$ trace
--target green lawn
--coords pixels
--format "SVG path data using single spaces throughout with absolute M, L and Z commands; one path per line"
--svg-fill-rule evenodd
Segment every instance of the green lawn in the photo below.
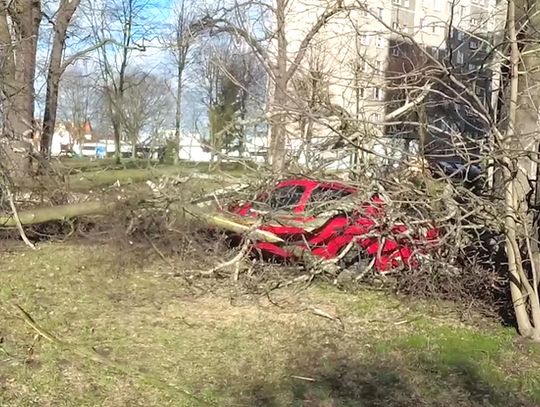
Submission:
M 104 187 L 112 185 L 117 181 L 122 185 L 143 182 L 147 180 L 156 179 L 165 176 L 184 176 L 189 174 L 183 167 L 167 166 L 158 167 L 125 169 L 113 170 L 107 169 L 88 172 L 77 173 L 70 175 L 68 179 L 70 188 L 76 190 L 85 191 L 94 188 Z
M 540 406 L 540 350 L 536 345 L 518 341 L 512 329 L 474 318 L 463 321 L 458 312 L 448 304 L 404 301 L 382 293 L 364 290 L 354 294 L 341 292 L 330 285 L 317 284 L 306 290 L 286 289 L 272 292 L 272 302 L 264 295 L 250 294 L 227 280 L 194 279 L 191 285 L 178 275 L 201 265 L 186 247 L 165 263 L 154 250 L 138 245 L 99 244 L 83 241 L 68 243 L 43 243 L 37 252 L 16 246 L 0 254 L 0 406 L 185 406 L 206 405 L 183 394 L 185 389 L 210 405 L 229 406 L 505 406 Z M 24 322 L 15 304 L 25 308 L 41 326 L 71 344 L 94 350 L 117 365 L 103 365 L 68 347 L 62 348 L 43 339 Z M 315 314 L 313 308 L 341 318 L 342 324 Z M 197 286 L 208 287 L 204 295 Z
M 74 191 L 85 192 L 91 190 L 108 187 L 118 182 L 122 186 L 135 184 L 167 176 L 184 178 L 194 174 L 207 174 L 193 168 L 187 168 L 183 166 L 163 165 L 165 166 L 159 166 L 144 168 L 113 169 L 107 168 L 98 170 L 74 173 L 68 176 L 69 188 Z M 241 171 L 235 170 L 234 171 L 218 172 L 214 173 L 213 177 L 220 182 L 226 180 L 230 181 L 244 174 Z M 205 181 L 196 181 L 200 183 Z

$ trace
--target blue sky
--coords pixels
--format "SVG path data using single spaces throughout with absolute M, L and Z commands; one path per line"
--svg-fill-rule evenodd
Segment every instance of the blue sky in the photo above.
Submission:
M 151 31 L 144 34 L 144 44 L 147 49 L 143 52 L 132 50 L 129 63 L 130 69 L 140 69 L 160 75 L 175 87 L 174 67 L 171 63 L 171 53 L 164 47 L 163 38 L 167 30 L 167 24 L 175 24 L 175 9 L 180 0 L 149 0 L 144 10 L 141 23 L 143 28 L 146 24 L 152 27 Z M 86 3 L 86 9 L 81 7 L 79 13 L 78 30 L 69 39 L 65 55 L 69 56 L 78 50 L 86 48 L 95 42 L 91 33 L 89 16 L 91 15 L 90 10 L 98 10 L 99 4 L 107 4 L 108 0 L 95 0 L 91 3 Z M 197 118 L 205 115 L 206 111 L 201 102 L 202 96 L 199 84 L 194 82 L 192 76 L 186 78 L 186 85 L 184 97 L 184 125 L 192 129 Z M 38 99 L 36 105 L 36 116 L 42 115 L 45 92 L 45 70 L 51 43 L 49 35 L 50 27 L 44 22 L 42 26 L 43 30 L 38 60 L 40 65 L 35 83 Z M 87 62 L 80 60 L 75 66 L 91 74 L 96 73 L 97 69 L 96 60 L 99 55 L 95 52 L 88 55 Z M 115 45 L 107 48 L 113 58 L 118 49 Z M 201 5 L 207 5 L 212 0 L 199 0 Z M 198 0 L 186 0 L 186 3 L 191 2 L 196 4 Z
M 169 20 L 168 19 L 173 9 L 176 2 L 175 0 L 153 0 L 152 7 L 148 7 L 149 13 L 155 14 L 153 16 L 161 17 L 165 20 Z

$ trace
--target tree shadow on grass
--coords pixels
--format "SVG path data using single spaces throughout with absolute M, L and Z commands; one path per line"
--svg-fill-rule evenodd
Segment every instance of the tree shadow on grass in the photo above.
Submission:
M 413 358 L 412 360 L 393 359 L 370 356 L 366 359 L 352 355 L 334 358 L 320 357 L 320 352 L 301 353 L 291 361 L 290 368 L 283 375 L 279 383 L 267 382 L 263 379 L 257 382 L 246 383 L 235 405 L 273 407 L 284 406 L 335 407 L 339 406 L 372 407 L 454 406 L 459 407 L 533 407 L 539 404 L 509 390 L 504 382 L 482 374 L 473 361 L 464 361 L 451 365 L 446 365 L 442 361 Z

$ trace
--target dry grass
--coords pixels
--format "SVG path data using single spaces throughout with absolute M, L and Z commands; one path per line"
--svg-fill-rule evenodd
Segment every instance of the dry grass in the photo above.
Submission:
M 291 289 L 271 292 L 271 302 L 266 295 L 255 295 L 227 281 L 192 281 L 197 285 L 205 285 L 205 294 L 186 283 L 183 278 L 172 276 L 171 267 L 149 248 L 82 243 L 42 244 L 38 253 L 15 246 L 0 255 L 2 313 L 0 317 L 0 406 L 184 406 L 199 405 L 178 389 L 187 389 L 214 406 L 532 406 L 540 404 L 538 362 L 538 349 L 533 345 L 515 342 L 513 330 L 485 323 L 479 328 L 475 318 L 466 320 L 445 304 L 405 302 L 370 290 L 347 295 L 326 284 L 299 291 Z M 110 368 L 38 338 L 13 307 L 14 303 L 22 306 L 44 327 L 70 343 L 94 348 L 102 355 L 127 369 Z M 172 256 L 167 259 L 180 275 L 184 267 L 181 257 Z M 340 318 L 343 324 L 315 315 L 313 307 Z

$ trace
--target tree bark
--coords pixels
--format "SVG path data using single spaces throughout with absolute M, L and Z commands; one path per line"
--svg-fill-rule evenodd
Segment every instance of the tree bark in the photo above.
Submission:
M 3 96 L 3 133 L 10 138 L 9 142 L 4 141 L 2 148 L 3 152 L 2 161 L 7 162 L 6 166 L 12 179 L 19 181 L 27 176 L 31 168 L 30 157 L 32 139 L 35 126 L 34 119 L 34 102 L 35 98 L 34 85 L 37 45 L 41 15 L 41 4 L 39 0 L 14 0 L 0 8 L 0 85 Z
M 286 115 L 285 111 L 287 102 L 287 95 L 288 73 L 287 67 L 288 59 L 287 51 L 288 45 L 286 34 L 286 12 L 287 0 L 277 0 L 276 7 L 276 23 L 277 55 L 273 94 L 273 99 L 271 109 L 274 112 L 271 118 L 270 149 L 269 153 L 272 170 L 277 173 L 281 173 L 284 169 L 286 164 Z
M 53 39 L 53 43 L 48 70 L 45 109 L 43 119 L 43 125 L 41 141 L 41 152 L 44 157 L 49 158 L 53 134 L 55 129 L 58 99 L 59 84 L 61 76 L 63 72 L 62 61 L 66 38 L 67 29 L 76 10 L 80 3 L 80 0 L 62 0 L 57 11 L 57 17 L 54 26 L 55 31 Z
M 83 216 L 96 215 L 103 215 L 112 212 L 120 206 L 123 200 L 110 202 L 104 201 L 97 201 L 87 202 L 43 208 L 37 208 L 18 212 L 18 217 L 22 225 L 34 225 L 48 222 L 65 220 Z M 193 205 L 173 209 L 180 219 L 184 220 L 189 219 L 202 221 L 210 226 L 217 227 L 234 233 L 247 234 L 259 240 L 276 243 L 283 242 L 281 238 L 270 232 L 255 229 L 252 220 L 232 214 L 215 213 Z M 7 215 L 0 214 L 0 227 L 7 228 L 12 228 L 17 227 L 17 221 L 11 214 Z
M 522 66 L 524 62 L 516 27 L 517 21 L 516 4 L 515 0 L 509 0 L 507 12 L 507 34 L 510 45 L 509 99 L 506 132 L 502 147 L 504 152 L 503 163 L 506 214 L 505 221 L 506 247 L 510 277 L 510 288 L 519 332 L 523 336 L 536 340 L 540 340 L 540 300 L 538 296 L 537 288 L 531 285 L 527 271 L 524 267 L 519 242 L 522 235 L 527 240 L 531 238 L 525 234 L 534 228 L 528 228 L 530 205 L 527 198 L 530 191 L 529 177 L 534 176 L 535 169 L 529 153 L 537 150 L 537 143 L 534 139 L 534 127 L 538 120 L 538 110 L 527 108 L 528 100 L 532 96 L 534 100 L 538 100 L 535 90 L 527 88 L 529 80 L 520 80 L 519 72 L 521 67 L 526 72 L 535 66 L 529 64 Z M 533 278 L 533 284 L 537 284 L 536 267 L 534 263 L 532 268 Z M 529 250 L 530 260 L 534 262 L 537 257 Z M 533 59 L 528 62 L 538 64 L 538 59 Z M 528 8 L 523 8 L 528 14 L 532 11 Z M 523 16 L 528 20 L 529 15 Z
M 37 44 L 41 17 L 41 5 L 39 0 L 14 0 L 8 10 L 12 24 L 16 45 L 11 48 L 14 55 L 13 72 L 7 74 L 15 79 L 7 94 L 6 123 L 9 132 L 19 139 L 30 134 L 33 130 L 34 124 L 34 82 L 36 63 Z
M 119 120 L 117 116 L 116 108 L 113 108 L 113 112 L 111 117 L 113 128 L 113 134 L 115 147 L 115 151 L 114 155 L 116 164 L 121 164 L 121 133 L 120 124 Z M 116 101 L 112 103 L 117 103 Z
M 38 208 L 30 210 L 19 211 L 18 216 L 22 225 L 32 225 L 54 221 L 65 220 L 82 216 L 104 214 L 109 212 L 118 206 L 118 202 L 113 202 L 95 201 L 93 202 L 88 202 L 44 208 Z M 0 227 L 9 228 L 16 227 L 17 223 L 13 215 L 0 215 Z
M 179 162 L 180 147 L 182 131 L 181 127 L 182 123 L 182 96 L 183 78 L 187 60 L 187 55 L 189 51 L 190 45 L 187 35 L 189 34 L 187 29 L 188 21 L 186 21 L 185 4 L 185 0 L 182 0 L 177 20 L 176 29 L 176 39 L 175 50 L 177 61 L 177 81 L 176 100 L 175 123 L 175 148 L 173 161 L 175 165 Z
M 181 68 L 179 63 L 178 68 L 177 77 L 178 83 L 176 95 L 176 100 L 175 123 L 175 150 L 174 155 L 173 162 L 176 166 L 178 163 L 180 158 L 181 142 L 181 133 L 182 111 L 182 89 L 183 71 L 183 67 Z

